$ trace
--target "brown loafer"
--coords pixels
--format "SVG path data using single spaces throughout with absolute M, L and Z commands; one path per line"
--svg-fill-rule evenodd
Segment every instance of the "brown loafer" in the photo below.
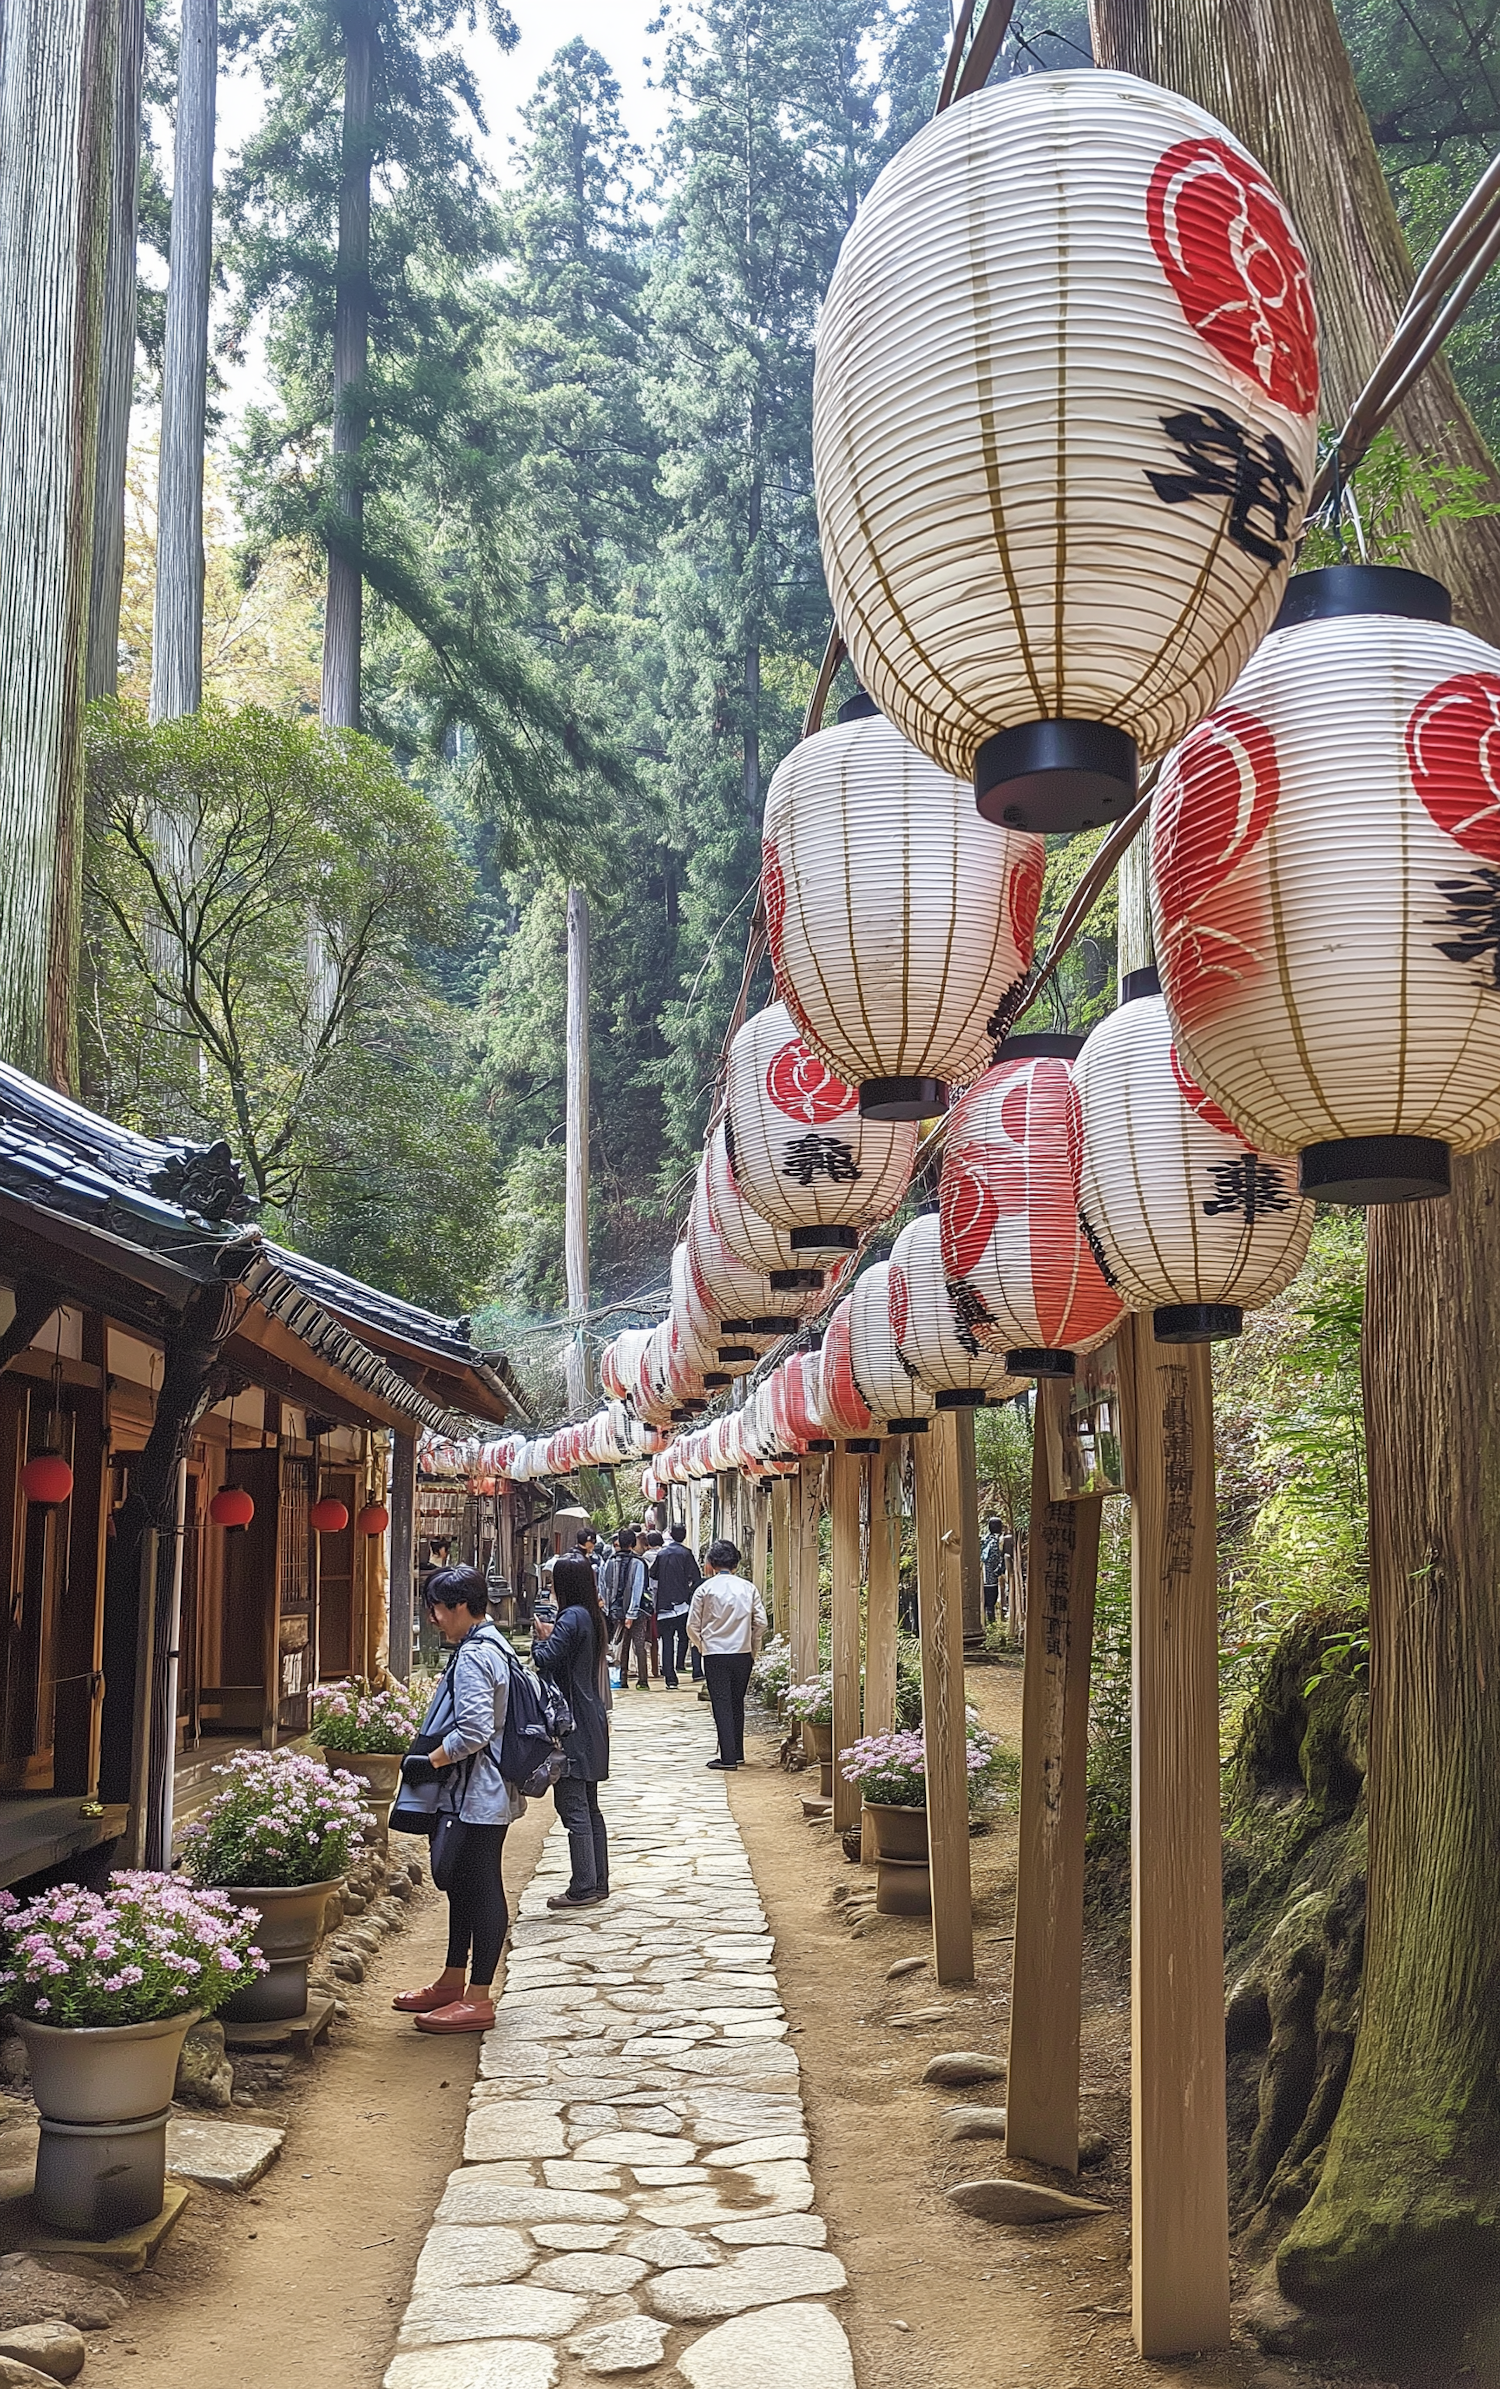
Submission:
M 392 2001 L 392 2008 L 400 2012 L 423 2014 L 434 2011 L 452 2003 L 455 1995 L 450 1989 L 434 1985 L 398 1994 Z
M 495 2013 L 493 2002 L 461 1998 L 416 2017 L 415 2027 L 418 2031 L 436 2034 L 461 2034 L 486 2032 L 494 2027 Z

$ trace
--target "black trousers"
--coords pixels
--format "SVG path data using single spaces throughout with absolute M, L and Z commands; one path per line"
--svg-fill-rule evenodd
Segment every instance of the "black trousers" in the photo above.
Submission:
M 752 1653 L 745 1652 L 732 1654 L 704 1654 L 704 1669 L 718 1738 L 719 1756 L 725 1763 L 740 1764 L 744 1758 L 744 1718 L 746 1693 L 753 1664 Z
M 455 1878 L 447 1894 L 449 1906 L 448 1968 L 461 1969 L 468 1963 L 471 1981 L 487 1983 L 493 1980 L 508 1927 L 508 1910 L 502 1880 L 502 1854 L 507 1825 L 466 1825 Z
M 606 1827 L 599 1806 L 597 1783 L 566 1776 L 553 1785 L 555 1808 L 567 1831 L 570 1847 L 571 1873 L 568 1891 L 574 1899 L 609 1890 L 608 1844 Z
M 658 1640 L 663 1678 L 668 1687 L 675 1688 L 679 1670 L 686 1662 L 689 1647 L 687 1639 L 687 1611 L 677 1615 L 658 1618 Z
M 987 1579 L 983 1583 L 983 1612 L 987 1623 L 995 1623 L 999 1597 L 999 1580 L 992 1581 Z

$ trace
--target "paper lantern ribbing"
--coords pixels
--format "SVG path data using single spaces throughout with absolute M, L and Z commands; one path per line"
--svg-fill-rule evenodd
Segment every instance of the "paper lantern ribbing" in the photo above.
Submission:
M 943 1263 L 940 1219 L 937 1213 L 927 1213 L 910 1223 L 897 1238 L 892 1251 L 887 1288 L 891 1328 L 903 1359 L 909 1363 L 919 1382 L 933 1394 L 938 1410 L 999 1404 L 1025 1390 L 1026 1379 L 1007 1369 L 1003 1356 L 981 1350 L 948 1285 Z
M 1059 1035 L 1033 1035 L 1008 1041 L 997 1064 L 968 1092 L 950 1120 L 940 1187 L 941 1251 L 951 1295 L 980 1348 L 1004 1354 L 1008 1368 L 1021 1375 L 1071 1376 L 1076 1353 L 1089 1351 L 1113 1332 L 1125 1305 L 1105 1280 L 1079 1226 L 1074 1175 L 1078 1110 L 1071 1067 L 1083 1040 Z
M 717 1318 L 722 1335 L 737 1347 L 764 1348 L 765 1339 L 774 1340 L 802 1315 L 808 1296 L 805 1290 L 773 1291 L 766 1273 L 740 1260 L 727 1246 L 714 1220 L 708 1187 L 708 1153 L 700 1161 L 686 1232 L 690 1258 L 703 1298 Z
M 874 1418 L 888 1431 L 926 1432 L 928 1418 L 936 1406 L 932 1393 L 920 1383 L 900 1352 L 892 1322 L 889 1282 L 891 1264 L 882 1261 L 861 1272 L 849 1295 L 850 1368 L 856 1388 Z
M 828 1434 L 849 1441 L 853 1449 L 874 1449 L 880 1429 L 854 1378 L 851 1353 L 851 1319 L 853 1295 L 844 1297 L 834 1309 L 826 1324 L 819 1356 L 818 1411 Z
M 1082 1122 L 1078 1208 L 1095 1249 L 1120 1292 L 1137 1308 L 1153 1308 L 1155 1337 L 1170 1344 L 1204 1342 L 1240 1334 L 1244 1311 L 1263 1307 L 1292 1280 L 1306 1255 L 1314 1207 L 1298 1196 L 1295 1164 L 1253 1151 L 1186 1071 L 1175 1050 L 1166 1006 L 1159 995 L 1145 993 L 1125 1002 L 1089 1035 L 1075 1072 Z
M 1500 651 L 1449 625 L 1447 592 L 1426 577 L 1385 567 L 1337 567 L 1296 578 L 1274 631 L 1219 709 L 1170 758 L 1153 810 L 1153 896 L 1161 980 L 1183 1064 L 1257 1150 L 1300 1155 L 1302 1191 L 1325 1200 L 1367 1204 L 1446 1193 L 1450 1151 L 1473 1151 L 1500 1137 L 1500 986 L 1497 982 L 1497 877 L 1500 849 Z
M 882 170 L 844 243 L 818 327 L 813 458 L 827 588 L 859 677 L 906 735 L 952 772 L 973 772 L 982 811 L 1036 830 L 1073 830 L 1119 813 L 1134 796 L 1137 753 L 1159 755 L 1220 697 L 1272 621 L 1313 474 L 1317 412 L 1316 328 L 1304 255 L 1282 203 L 1263 170 L 1208 113 L 1170 92 L 1111 72 L 1027 75 L 976 93 L 937 116 Z
M 717 1356 L 719 1341 L 717 1322 L 711 1311 L 699 1300 L 692 1282 L 692 1269 L 686 1241 L 679 1241 L 674 1250 L 670 1267 L 671 1297 L 671 1318 L 676 1331 L 683 1365 L 701 1378 L 708 1391 L 721 1390 L 731 1382 L 730 1373 L 719 1365 Z
M 605 1390 L 617 1399 L 628 1402 L 632 1397 L 633 1385 L 640 1361 L 653 1329 L 624 1329 L 603 1348 L 600 1357 L 600 1379 Z
M 863 1118 L 856 1090 L 805 1045 L 785 1005 L 778 1001 L 747 1020 L 733 1039 L 728 1056 L 727 1093 L 735 1175 L 742 1196 L 761 1217 L 788 1234 L 793 1254 L 815 1261 L 855 1251 L 859 1227 L 880 1221 L 898 1206 L 909 1182 L 919 1129 L 916 1124 Z
M 849 1255 L 824 1256 L 820 1262 L 793 1252 L 789 1232 L 773 1225 L 754 1210 L 741 1191 L 728 1143 L 727 1122 L 721 1122 L 706 1148 L 706 1185 L 710 1217 L 724 1244 L 744 1265 L 758 1269 L 767 1277 L 772 1294 L 800 1295 L 799 1314 L 808 1307 L 808 1297 L 820 1299 L 849 1263 Z
M 949 1083 L 967 1083 L 989 1064 L 1005 1003 L 1030 967 L 1045 865 L 1042 839 L 989 828 L 976 817 L 969 788 L 922 756 L 884 717 L 855 700 L 835 726 L 795 746 L 778 767 L 768 790 L 763 827 L 763 891 L 777 991 L 807 1043 L 839 1073 L 859 1085 L 861 1110 L 873 1118 L 909 1122 L 944 1110 Z

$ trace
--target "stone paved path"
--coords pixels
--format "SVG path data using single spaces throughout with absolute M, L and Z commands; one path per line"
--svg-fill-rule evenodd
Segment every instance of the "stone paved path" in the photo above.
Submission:
M 827 2303 L 846 2283 L 816 2212 L 795 2050 L 788 2044 L 766 1923 L 721 1777 L 705 1769 L 713 1746 L 706 1713 L 690 1692 L 616 1702 L 612 1781 L 605 1789 L 613 1895 L 603 1907 L 551 1916 L 544 1902 L 567 1883 L 567 1839 L 555 1823 L 520 1909 L 495 2030 L 484 2038 L 461 2168 L 451 2175 L 421 2256 L 385 2389 L 578 2389 L 602 2376 L 650 2377 L 671 2389 L 855 2389 L 848 2340 Z

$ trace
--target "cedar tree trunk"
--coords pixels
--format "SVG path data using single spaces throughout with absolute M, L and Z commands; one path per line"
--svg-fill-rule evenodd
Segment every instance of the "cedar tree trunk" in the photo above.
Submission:
M 1500 1903 L 1494 1896 L 1500 1813 L 1500 1423 L 1495 1380 L 1500 1328 L 1494 1249 L 1500 1221 L 1500 1146 L 1454 1162 L 1450 1200 L 1370 1211 L 1365 1381 L 1371 1509 L 1370 1902 L 1362 2015 L 1352 2068 L 1318 2189 L 1282 2245 L 1277 2266 L 1285 2293 L 1304 2304 L 1342 2312 L 1391 2295 L 1445 2299 L 1500 2256 Z M 1411 281 L 1410 262 L 1329 0 L 1252 0 L 1226 11 L 1213 0 L 1091 0 L 1098 62 L 1149 76 L 1208 106 L 1262 159 L 1290 204 L 1310 254 L 1321 320 L 1325 417 L 1339 420 L 1376 359 Z M 1481 636 L 1500 638 L 1500 519 L 1430 525 L 1412 542 L 1411 561 L 1449 583 L 1459 619 Z M 1396 419 L 1405 443 L 1490 472 L 1493 465 L 1442 364 L 1419 379 Z
M 125 545 L 124 503 L 135 361 L 137 302 L 137 245 L 145 0 L 123 0 L 120 21 L 111 166 L 108 243 L 101 348 L 98 444 L 95 478 L 86 686 L 86 699 L 116 694 L 119 624 Z
M 358 729 L 360 721 L 363 493 L 360 458 L 368 423 L 363 396 L 369 356 L 369 287 L 375 30 L 368 14 L 355 6 L 342 15 L 345 73 L 334 338 L 333 496 L 338 518 L 330 530 L 323 658 L 321 714 L 325 726 Z
M 106 250 L 118 0 L 7 0 L 0 74 L 0 555 L 0 952 L 0 1057 L 65 1087 L 71 1075 L 81 885 L 82 723 L 97 432 L 99 341 Z
M 217 0 L 183 0 L 174 155 L 169 278 L 165 330 L 150 710 L 153 722 L 196 712 L 201 704 L 204 583 L 202 508 L 213 216 L 213 181 L 218 39 Z

